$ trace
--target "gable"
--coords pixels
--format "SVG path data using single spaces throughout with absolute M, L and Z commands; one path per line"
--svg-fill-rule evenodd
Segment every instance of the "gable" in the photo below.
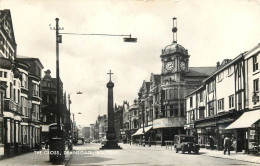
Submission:
M 1 31 L 6 38 L 11 44 L 14 48 L 16 45 L 14 33 L 12 21 L 11 14 L 10 10 L 6 9 L 4 10 L 0 10 L 0 25 Z

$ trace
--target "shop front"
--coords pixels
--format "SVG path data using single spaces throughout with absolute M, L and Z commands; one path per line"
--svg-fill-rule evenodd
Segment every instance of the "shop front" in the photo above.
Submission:
M 243 151 L 247 153 L 260 154 L 260 140 L 259 136 L 260 130 L 260 110 L 255 110 L 253 111 L 249 111 L 244 113 L 234 122 L 225 128 L 225 130 L 235 130 L 236 132 L 236 147 L 237 151 Z

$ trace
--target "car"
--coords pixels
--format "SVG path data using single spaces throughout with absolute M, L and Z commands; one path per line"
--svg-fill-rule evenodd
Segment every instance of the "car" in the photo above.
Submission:
M 78 138 L 77 143 L 77 145 L 84 145 L 84 138 Z
M 174 142 L 174 148 L 176 153 L 179 153 L 177 152 L 182 151 L 182 153 L 189 152 L 187 153 L 191 153 L 191 151 L 192 151 L 197 154 L 199 154 L 200 146 L 197 144 L 196 143 L 195 137 L 194 136 L 186 135 L 175 135 Z

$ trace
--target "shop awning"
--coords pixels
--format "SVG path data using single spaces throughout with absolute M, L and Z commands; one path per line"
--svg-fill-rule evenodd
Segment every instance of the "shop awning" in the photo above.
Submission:
M 251 125 L 258 121 L 260 118 L 260 110 L 254 110 L 256 111 L 251 111 L 243 113 L 237 120 L 227 127 L 224 129 L 232 129 L 243 128 L 247 128 L 251 127 Z
M 143 133 L 143 128 L 139 128 L 136 132 L 136 133 L 133 134 L 133 136 L 140 135 L 144 134 Z M 149 127 L 144 127 L 144 129 L 145 133 L 149 131 L 152 127 L 153 126 L 147 126 Z

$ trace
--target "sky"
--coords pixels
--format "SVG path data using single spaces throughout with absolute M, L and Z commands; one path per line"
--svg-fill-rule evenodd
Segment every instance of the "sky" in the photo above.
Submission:
M 52 77 L 56 77 L 56 48 L 55 31 L 49 28 L 55 26 L 55 18 L 59 18 L 59 25 L 64 28 L 60 33 L 107 34 L 130 35 L 137 38 L 137 43 L 123 43 L 123 37 L 62 35 L 62 42 L 59 46 L 60 52 L 60 76 L 66 93 L 71 95 L 71 111 L 75 116 L 76 124 L 85 126 L 95 122 L 98 115 L 107 114 L 107 91 L 106 84 L 109 80 L 108 70 L 113 71 L 112 80 L 115 84 L 114 91 L 114 102 L 121 106 L 125 100 L 132 104 L 144 80 L 149 81 L 151 73 L 160 74 L 162 65 L 160 58 L 161 50 L 172 43 L 173 39 L 171 30 L 173 25 L 172 18 L 177 17 L 177 42 L 188 49 L 190 57 L 189 65 L 193 67 L 206 66 L 216 66 L 217 60 L 221 62 L 225 59 L 232 59 L 242 53 L 251 49 L 260 42 L 260 0 L 144 0 L 18 0 L 0 0 L 0 9 L 10 9 L 17 46 L 17 54 L 19 55 L 39 58 L 44 67 L 43 72 L 50 68 Z M 80 96 L 77 91 L 84 92 Z

